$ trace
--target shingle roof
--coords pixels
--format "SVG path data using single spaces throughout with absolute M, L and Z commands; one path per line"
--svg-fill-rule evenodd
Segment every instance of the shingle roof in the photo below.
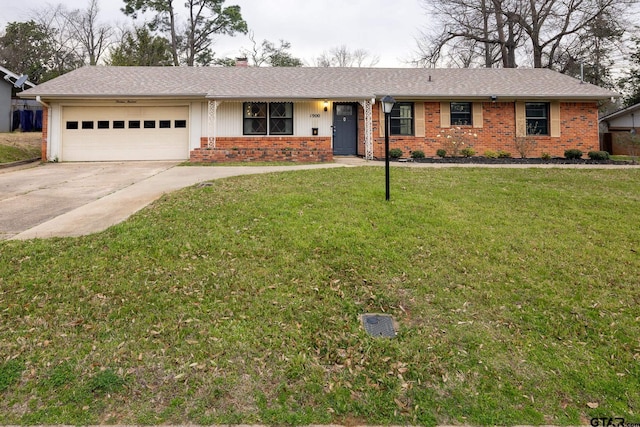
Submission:
M 633 105 L 616 111 L 601 117 L 599 120 L 602 121 L 611 120 L 613 119 L 640 111 L 640 103 Z M 639 118 L 639 122 L 640 124 L 640 120 Z
M 419 99 L 481 98 L 495 96 L 499 98 L 533 98 L 589 100 L 609 98 L 618 94 L 547 69 L 434 69 L 412 68 L 301 68 L 179 67 L 109 67 L 95 66 L 81 68 L 21 93 L 25 97 L 40 96 L 47 99 L 93 97 L 205 97 L 215 99 L 367 99 L 389 94 L 398 98 L 409 97 Z

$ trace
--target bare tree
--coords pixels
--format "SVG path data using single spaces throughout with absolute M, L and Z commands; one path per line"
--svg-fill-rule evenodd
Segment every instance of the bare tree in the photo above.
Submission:
M 67 16 L 72 36 L 78 41 L 84 50 L 88 59 L 89 65 L 96 65 L 101 57 L 106 51 L 110 44 L 113 31 L 111 27 L 98 21 L 99 7 L 98 0 L 90 0 L 87 9 L 77 9 L 69 13 Z
M 514 18 L 511 13 L 505 12 L 504 8 L 508 0 L 481 0 L 477 2 L 470 0 L 437 0 L 430 2 L 424 0 L 423 4 L 425 9 L 437 19 L 435 27 L 442 28 L 439 32 L 425 31 L 418 40 L 419 56 L 417 60 L 419 65 L 428 66 L 434 66 L 444 58 L 448 58 L 449 62 L 459 66 L 481 65 L 488 68 L 496 65 L 502 62 L 503 67 L 515 67 L 515 59 L 510 63 L 510 58 L 515 58 L 513 52 L 520 42 L 520 33 L 513 25 Z
M 525 61 L 528 55 L 534 67 L 557 68 L 558 59 L 571 48 L 576 49 L 576 42 L 596 26 L 596 22 L 605 16 L 611 27 L 624 28 L 625 9 L 632 5 L 637 4 L 638 0 L 475 0 L 422 0 L 425 8 L 438 21 L 434 27 L 442 29 L 438 32 L 426 31 L 418 40 L 418 56 L 415 61 L 422 65 L 433 65 L 454 54 L 458 54 L 462 47 L 467 49 L 471 46 L 467 63 L 486 66 L 516 67 L 519 59 Z
M 249 59 L 252 65 L 258 67 L 263 66 L 286 67 L 300 67 L 304 63 L 298 58 L 293 57 L 288 51 L 291 47 L 290 43 L 284 40 L 280 40 L 278 45 L 265 39 L 259 44 L 255 39 L 254 33 L 250 31 L 248 36 L 253 46 L 249 49 L 242 49 L 241 54 Z
M 352 51 L 345 44 L 337 47 L 331 48 L 328 52 L 324 51 L 320 56 L 316 58 L 314 65 L 318 67 L 374 67 L 379 61 L 379 55 L 372 55 L 365 49 L 356 49 Z
M 68 18 L 68 12 L 61 3 L 56 6 L 47 5 L 43 8 L 32 11 L 36 22 L 45 30 L 49 37 L 50 59 L 49 72 L 51 78 L 60 75 L 77 68 L 83 65 L 82 46 L 74 36 L 71 25 Z

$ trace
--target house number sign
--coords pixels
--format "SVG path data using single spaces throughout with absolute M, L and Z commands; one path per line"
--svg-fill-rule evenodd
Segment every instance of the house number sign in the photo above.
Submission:
M 319 118 L 322 116 L 319 114 L 310 114 L 310 117 L 313 118 Z

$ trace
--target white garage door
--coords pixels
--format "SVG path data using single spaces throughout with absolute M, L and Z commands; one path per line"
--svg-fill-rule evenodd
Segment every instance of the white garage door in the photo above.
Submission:
M 187 106 L 165 107 L 82 107 L 63 107 L 62 120 L 62 140 L 61 161 L 108 161 L 131 160 L 179 160 L 188 159 L 189 155 L 188 143 L 189 139 L 188 120 L 189 110 Z

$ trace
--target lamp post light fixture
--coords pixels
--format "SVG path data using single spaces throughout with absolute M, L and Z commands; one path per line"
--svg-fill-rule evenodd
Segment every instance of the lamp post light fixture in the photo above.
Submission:
M 384 114 L 385 114 L 385 173 L 386 195 L 386 201 L 390 200 L 390 190 L 389 167 L 389 137 L 390 115 L 391 112 L 395 103 L 395 99 L 389 95 L 384 96 L 381 101 Z

